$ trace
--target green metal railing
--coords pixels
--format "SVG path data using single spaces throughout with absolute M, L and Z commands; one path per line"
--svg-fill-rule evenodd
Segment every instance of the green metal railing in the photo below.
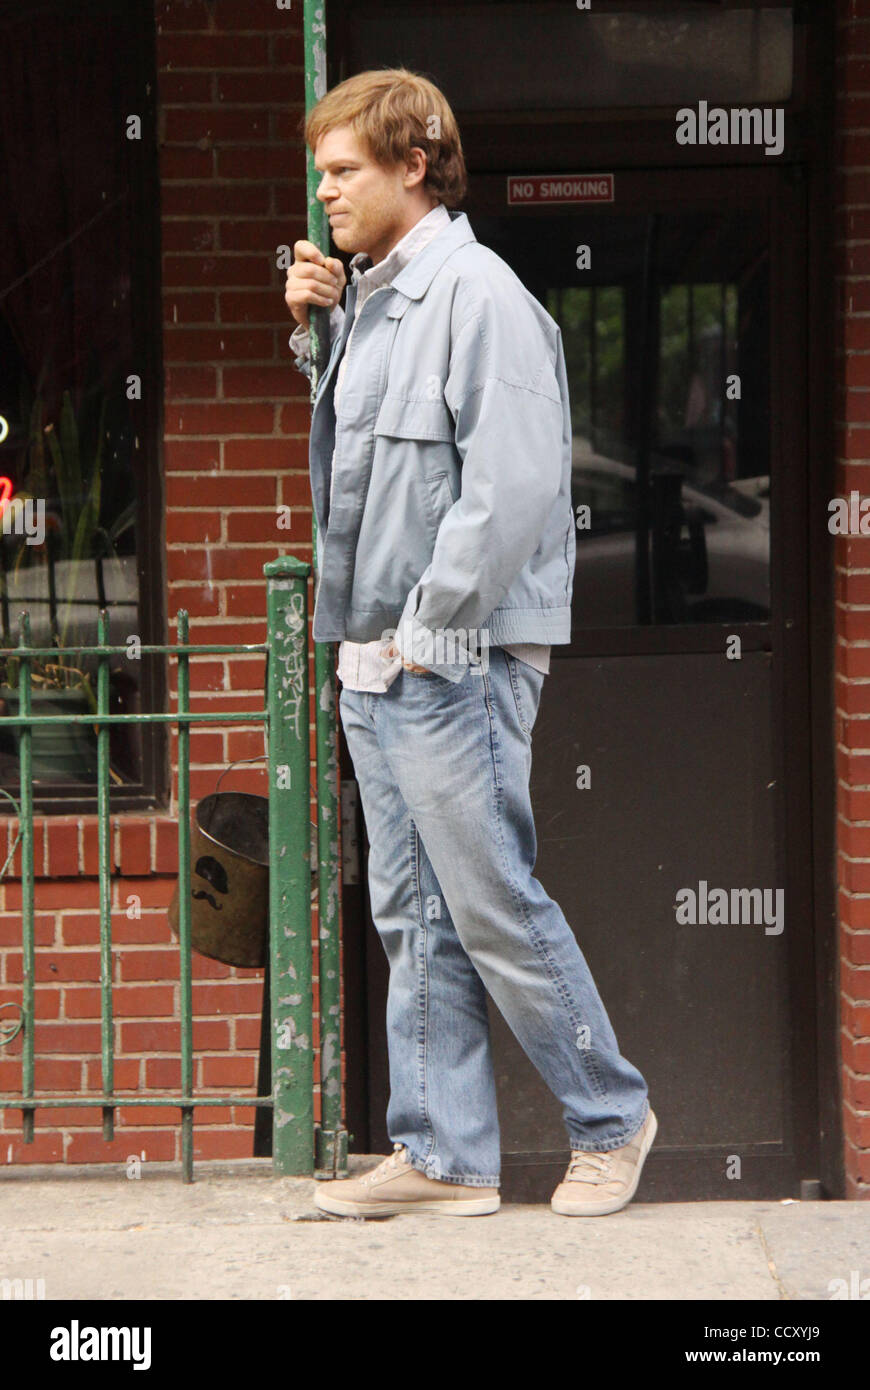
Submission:
M 315 1127 L 313 1102 L 314 1070 L 311 885 L 307 563 L 285 556 L 267 564 L 267 640 L 265 645 L 190 645 L 187 612 L 177 614 L 177 645 L 141 646 L 141 654 L 174 657 L 178 661 L 177 706 L 175 713 L 109 713 L 109 660 L 129 653 L 126 646 L 110 646 L 106 611 L 100 614 L 97 646 L 86 648 L 33 647 L 28 614 L 21 615 L 19 645 L 5 652 L 18 660 L 19 714 L 0 718 L 0 727 L 19 727 L 20 805 L 6 792 L 18 812 L 18 836 L 0 872 L 1 880 L 21 842 L 23 976 L 18 1020 L 0 1025 L 0 1048 L 23 1033 L 21 1094 L 0 1099 L 0 1109 L 23 1111 L 23 1141 L 33 1142 L 35 1110 L 88 1106 L 101 1108 L 105 1140 L 114 1138 L 114 1111 L 122 1106 L 179 1106 L 181 1114 L 183 1180 L 193 1181 L 193 1113 L 196 1106 L 272 1106 L 273 1170 L 279 1175 L 346 1172 L 347 1135 L 341 1124 L 339 986 L 340 920 L 335 802 L 318 800 L 318 838 L 321 1125 Z M 190 918 L 190 727 L 218 723 L 262 723 L 266 729 L 269 809 L 270 983 L 272 1091 L 270 1096 L 195 1096 L 193 1080 L 193 1026 Z M 178 733 L 177 777 L 181 1059 L 181 1095 L 115 1094 L 113 1034 L 109 735 L 115 724 L 177 724 Z M 100 943 L 102 1095 L 36 1096 L 34 1092 L 35 1026 L 35 902 L 32 744 L 35 727 L 80 724 L 96 726 Z M 267 654 L 266 708 L 235 713 L 191 712 L 190 657 L 234 654 Z M 35 660 L 76 654 L 97 660 L 97 713 L 45 715 L 34 709 L 31 665 Z M 318 733 L 318 795 L 334 774 L 336 753 Z
M 96 648 L 33 648 L 26 614 L 22 619 L 16 657 L 20 658 L 18 715 L 0 718 L 0 726 L 20 726 L 20 804 L 18 810 L 22 884 L 23 1001 L 17 1023 L 0 1022 L 0 1048 L 23 1031 L 22 1095 L 0 1101 L 0 1109 L 22 1109 L 24 1142 L 33 1142 L 35 1110 L 70 1106 L 100 1106 L 106 1140 L 114 1136 L 114 1112 L 120 1105 L 178 1105 L 181 1110 L 183 1179 L 193 1180 L 193 1108 L 232 1104 L 273 1107 L 273 1168 L 277 1174 L 345 1173 L 348 1138 L 342 1118 L 341 1075 L 339 825 L 335 664 L 333 644 L 315 643 L 315 706 L 316 740 L 320 1126 L 312 1119 L 314 1077 L 309 799 L 307 564 L 285 557 L 266 565 L 268 630 L 266 646 L 188 645 L 188 614 L 179 612 L 176 646 L 142 646 L 140 652 L 178 659 L 177 709 L 174 714 L 109 714 L 109 659 L 128 650 L 108 644 L 108 618 L 101 612 Z M 193 1094 L 192 984 L 189 894 L 179 893 L 181 1096 L 115 1095 L 114 1091 L 112 984 L 109 731 L 115 723 L 177 723 L 178 730 L 179 879 L 186 885 L 190 869 L 190 730 L 191 724 L 264 722 L 268 737 L 270 865 L 270 981 L 272 1089 L 271 1096 L 197 1097 Z M 34 893 L 32 731 L 42 724 L 96 725 L 101 984 L 102 1096 L 34 1097 Z M 266 709 L 230 715 L 190 712 L 190 656 L 266 652 L 268 661 Z M 33 712 L 30 662 L 35 659 L 73 654 L 97 658 L 97 714 L 46 716 Z M 308 111 L 326 92 L 326 29 L 324 0 L 304 0 L 305 98 Z M 310 150 L 307 154 L 308 236 L 326 255 L 330 243 L 325 210 L 316 197 L 318 178 Z M 327 311 L 311 309 L 311 393 L 313 401 L 329 347 Z M 312 515 L 312 546 L 316 564 L 318 527 Z M 0 871 L 1 880 L 17 848 L 17 841 Z

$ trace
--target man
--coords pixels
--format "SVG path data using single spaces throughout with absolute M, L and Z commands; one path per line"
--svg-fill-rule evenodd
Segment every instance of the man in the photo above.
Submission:
M 308 372 L 308 308 L 329 307 L 331 351 L 314 404 L 310 445 L 312 495 L 318 524 L 318 583 L 313 628 L 316 641 L 339 641 L 340 714 L 360 789 L 370 844 L 369 885 L 373 917 L 390 964 L 387 1016 L 390 1080 L 387 1125 L 395 1151 L 368 1174 L 318 1185 L 314 1203 L 324 1211 L 362 1217 L 417 1210 L 461 1217 L 499 1209 L 500 1143 L 486 1004 L 487 990 L 561 1105 L 573 1156 L 551 1204 L 560 1215 L 601 1215 L 630 1202 L 657 1128 L 641 1073 L 622 1057 L 589 969 L 562 912 L 533 875 L 537 844 L 530 800 L 531 736 L 552 644 L 569 642 L 575 539 L 570 488 L 572 430 L 560 329 L 499 257 L 478 243 L 464 214 L 451 210 L 465 194 L 465 167 L 455 118 L 441 91 L 420 76 L 398 69 L 361 73 L 330 91 L 305 123 L 335 244 L 353 257 L 345 311 L 338 304 L 346 281 L 341 262 L 300 241 L 287 277 L 286 302 L 299 326 L 290 340 L 300 369 Z

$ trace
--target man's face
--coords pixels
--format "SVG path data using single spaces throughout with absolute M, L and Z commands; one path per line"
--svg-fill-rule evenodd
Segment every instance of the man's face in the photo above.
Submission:
M 365 252 L 377 264 L 421 215 L 422 178 L 412 176 L 409 184 L 409 166 L 401 164 L 389 169 L 377 163 L 349 126 L 341 126 L 328 131 L 318 140 L 315 150 L 315 168 L 324 175 L 316 192 L 328 212 L 333 241 L 340 250 L 351 253 Z

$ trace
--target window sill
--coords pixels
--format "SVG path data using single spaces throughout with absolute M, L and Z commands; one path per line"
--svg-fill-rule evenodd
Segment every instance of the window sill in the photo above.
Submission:
M 129 877 L 170 876 L 177 874 L 178 864 L 178 819 L 164 810 L 156 809 L 149 812 L 140 810 L 111 812 L 110 871 L 113 876 Z M 34 818 L 34 866 L 36 879 L 80 878 L 97 878 L 99 870 L 98 821 L 96 814 L 59 815 L 37 814 Z M 18 819 L 10 815 L 4 828 L 0 825 L 0 863 L 4 862 L 18 832 Z M 21 880 L 21 846 L 19 842 L 2 882 Z

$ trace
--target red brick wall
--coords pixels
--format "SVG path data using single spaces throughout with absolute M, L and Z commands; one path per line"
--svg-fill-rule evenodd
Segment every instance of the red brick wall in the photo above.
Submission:
M 305 164 L 298 126 L 304 105 L 301 3 L 288 12 L 264 0 L 156 0 L 161 183 L 166 527 L 169 640 L 175 640 L 174 615 L 181 606 L 189 610 L 193 643 L 259 643 L 265 639 L 263 563 L 285 552 L 310 560 L 310 495 L 307 478 L 308 383 L 293 368 L 287 340 L 293 326 L 283 301 L 284 272 L 276 266 L 277 247 L 305 235 Z M 177 870 L 174 804 L 167 816 L 113 816 L 116 1090 L 158 1094 L 180 1088 L 178 954 L 165 917 Z M 99 927 L 94 819 L 61 817 L 36 824 L 36 1090 L 100 1093 Z M 195 1089 L 204 1094 L 256 1092 L 263 971 L 237 970 L 194 954 Z M 22 1144 L 20 1111 L 0 1115 L 0 1162 L 116 1162 L 143 1150 L 150 1159 L 180 1158 L 179 1111 L 171 1108 L 124 1108 L 117 1113 L 114 1144 L 102 1140 L 100 1111 L 72 1106 L 67 1110 L 37 1112 L 36 1143 Z M 263 707 L 263 660 L 257 657 L 208 658 L 192 662 L 193 707 L 230 712 Z M 231 760 L 263 753 L 263 731 L 255 725 L 193 730 L 191 792 L 193 800 L 214 790 L 217 775 Z M 195 1157 L 251 1156 L 254 1108 L 222 1107 L 195 1111 Z M 20 1000 L 21 884 L 0 886 L 0 1002 Z M 0 1054 L 0 1090 L 14 1094 L 21 1085 L 21 1036 Z M 265 793 L 263 769 L 242 768 L 222 785 Z M 292 508 L 291 530 L 277 529 L 278 507 Z M 130 894 L 141 898 L 140 917 L 127 916 Z
M 870 720 L 870 539 L 845 537 L 837 541 L 836 690 L 838 786 L 838 873 L 840 912 L 841 1027 L 847 1196 L 870 1198 Z M 870 497 L 870 0 L 839 0 L 837 59 L 837 247 L 838 305 L 837 358 L 838 493 L 846 497 L 854 489 Z
M 290 365 L 282 272 L 275 267 L 275 248 L 304 234 L 304 159 L 297 131 L 303 98 L 301 4 L 288 11 L 249 0 L 161 0 L 157 2 L 164 292 L 166 551 L 169 611 L 190 610 L 193 641 L 258 642 L 264 638 L 262 563 L 285 551 L 310 559 L 310 513 L 306 463 L 307 386 Z M 848 1196 L 870 1196 L 870 725 L 870 539 L 847 539 L 837 549 L 837 727 L 842 1046 Z M 99 991 L 95 824 L 85 819 L 55 818 L 37 828 L 37 1090 L 99 1091 Z M 121 816 L 114 818 L 117 1090 L 157 1091 L 179 1085 L 177 958 L 165 917 L 175 872 L 175 833 L 171 817 Z M 870 0 L 839 0 L 838 57 L 838 490 L 870 496 Z M 235 970 L 194 956 L 196 1089 L 237 1092 L 255 1087 L 261 990 L 261 972 Z M 121 1110 L 114 1145 L 104 1145 L 97 1114 L 71 1106 L 69 1111 L 37 1114 L 37 1143 L 23 1146 L 19 1114 L 0 1116 L 0 1162 L 120 1160 L 143 1149 L 150 1158 L 178 1158 L 177 1110 Z M 256 707 L 262 699 L 262 668 L 258 659 L 210 659 L 194 664 L 193 685 L 213 710 Z M 253 727 L 193 733 L 193 797 L 212 791 L 218 771 L 234 758 L 260 753 L 263 736 Z M 197 1111 L 196 1156 L 250 1155 L 251 1107 Z M 0 885 L 0 1001 L 20 999 L 20 885 Z M 7 1093 L 21 1085 L 19 1039 L 0 1056 L 0 1087 Z M 232 785 L 262 791 L 262 773 L 242 769 Z M 292 506 L 292 531 L 276 530 L 277 507 Z M 141 897 L 141 917 L 127 918 L 129 894 Z

